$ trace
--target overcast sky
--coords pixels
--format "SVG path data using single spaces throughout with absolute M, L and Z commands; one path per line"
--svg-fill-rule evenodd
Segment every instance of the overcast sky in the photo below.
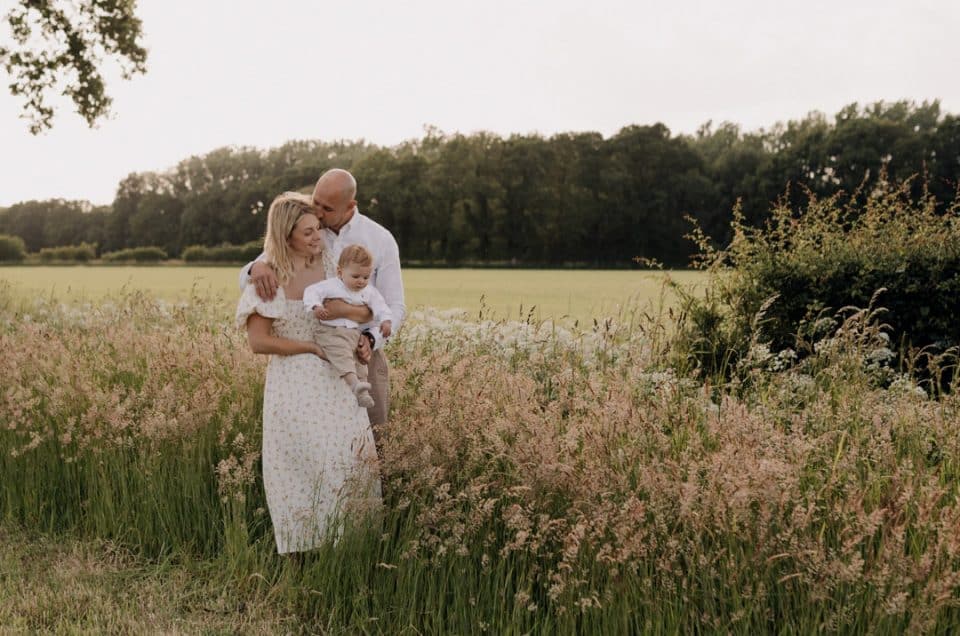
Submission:
M 940 99 L 944 111 L 960 113 L 959 3 L 952 0 L 815 0 L 804 2 L 759 1 L 525 0 L 315 1 L 140 0 L 138 12 L 144 23 L 149 72 L 128 82 L 112 81 L 107 89 L 114 98 L 113 116 L 91 131 L 69 107 L 59 110 L 53 131 L 32 137 L 16 100 L 0 89 L 0 207 L 26 199 L 65 198 L 110 203 L 119 180 L 130 172 L 168 169 L 182 159 L 227 145 L 275 146 L 292 139 L 363 139 L 386 146 L 421 136 L 426 124 L 448 132 L 490 130 L 500 134 L 595 130 L 609 136 L 625 125 L 663 122 L 674 132 L 692 132 L 706 120 L 738 122 L 750 131 L 819 110 L 831 115 L 852 101 Z M 0 86 L 10 82 L 0 69 Z

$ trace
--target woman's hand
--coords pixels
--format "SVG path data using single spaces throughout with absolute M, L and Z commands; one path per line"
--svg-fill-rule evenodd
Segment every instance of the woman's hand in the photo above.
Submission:
M 310 353 L 311 353 L 324 360 L 328 360 L 322 348 L 318 344 L 314 342 L 310 342 Z

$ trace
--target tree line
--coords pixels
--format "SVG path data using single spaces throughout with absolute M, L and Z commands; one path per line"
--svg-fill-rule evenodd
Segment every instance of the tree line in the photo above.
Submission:
M 663 124 L 627 126 L 608 138 L 592 131 L 550 135 L 445 134 L 429 127 L 423 137 L 388 148 L 360 141 L 295 141 L 267 150 L 245 147 L 223 148 L 184 160 L 168 171 L 132 173 L 121 181 L 110 207 L 65 200 L 28 201 L 0 210 L 0 233 L 21 236 L 30 251 L 61 245 L 94 243 L 100 252 L 155 245 L 175 256 L 191 245 L 242 244 L 262 237 L 269 201 L 283 190 L 309 190 L 319 174 L 331 167 L 347 168 L 358 177 L 360 209 L 392 230 L 406 262 L 441 263 L 505 263 L 539 265 L 631 266 L 635 257 L 653 258 L 671 266 L 685 266 L 696 247 L 686 239 L 691 217 L 719 243 L 727 242 L 732 211 L 738 200 L 747 222 L 762 223 L 775 199 L 801 206 L 811 196 L 828 196 L 841 190 L 863 198 L 883 179 L 911 181 L 918 192 L 925 188 L 946 206 L 954 202 L 960 170 L 960 116 L 942 112 L 938 101 L 850 104 L 830 119 L 820 112 L 757 131 L 744 131 L 735 123 L 705 124 L 693 135 L 675 135 Z

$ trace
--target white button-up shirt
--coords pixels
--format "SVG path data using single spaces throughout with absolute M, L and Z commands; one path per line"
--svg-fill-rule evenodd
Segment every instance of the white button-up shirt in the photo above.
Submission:
M 330 278 L 306 287 L 303 294 L 303 302 L 306 309 L 311 310 L 328 299 L 339 299 L 353 305 L 365 305 L 370 308 L 374 315 L 374 322 L 378 324 L 387 320 L 392 320 L 392 313 L 382 296 L 377 289 L 369 284 L 359 291 L 350 290 L 340 278 Z M 337 327 L 359 328 L 360 324 L 347 318 L 337 318 L 329 320 L 319 320 L 324 324 Z
M 362 245 L 370 251 L 374 259 L 374 267 L 369 283 L 375 287 L 383 297 L 392 314 L 392 334 L 398 332 L 405 318 L 406 310 L 399 256 L 399 249 L 395 239 L 387 229 L 361 213 L 356 207 L 352 218 L 336 233 L 328 229 L 323 230 L 325 245 L 330 252 L 334 263 L 337 263 L 344 247 L 353 244 Z M 249 270 L 253 263 L 252 261 L 240 271 L 240 286 L 242 290 L 249 282 Z M 371 334 L 376 338 L 375 350 L 383 346 L 383 339 L 378 329 L 370 329 Z

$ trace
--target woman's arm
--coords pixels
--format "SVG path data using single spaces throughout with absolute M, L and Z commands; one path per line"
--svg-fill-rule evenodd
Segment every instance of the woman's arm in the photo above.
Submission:
M 365 305 L 353 305 L 342 300 L 338 299 L 328 299 L 323 303 L 332 317 L 329 319 L 346 318 L 362 324 L 373 320 L 373 313 L 369 307 Z
M 310 353 L 314 354 L 321 358 L 326 359 L 326 357 L 318 344 L 308 341 L 301 341 L 278 337 L 271 334 L 272 319 L 264 317 L 258 314 L 252 314 L 247 320 L 248 341 L 253 352 L 260 354 L 295 355 L 295 354 Z

